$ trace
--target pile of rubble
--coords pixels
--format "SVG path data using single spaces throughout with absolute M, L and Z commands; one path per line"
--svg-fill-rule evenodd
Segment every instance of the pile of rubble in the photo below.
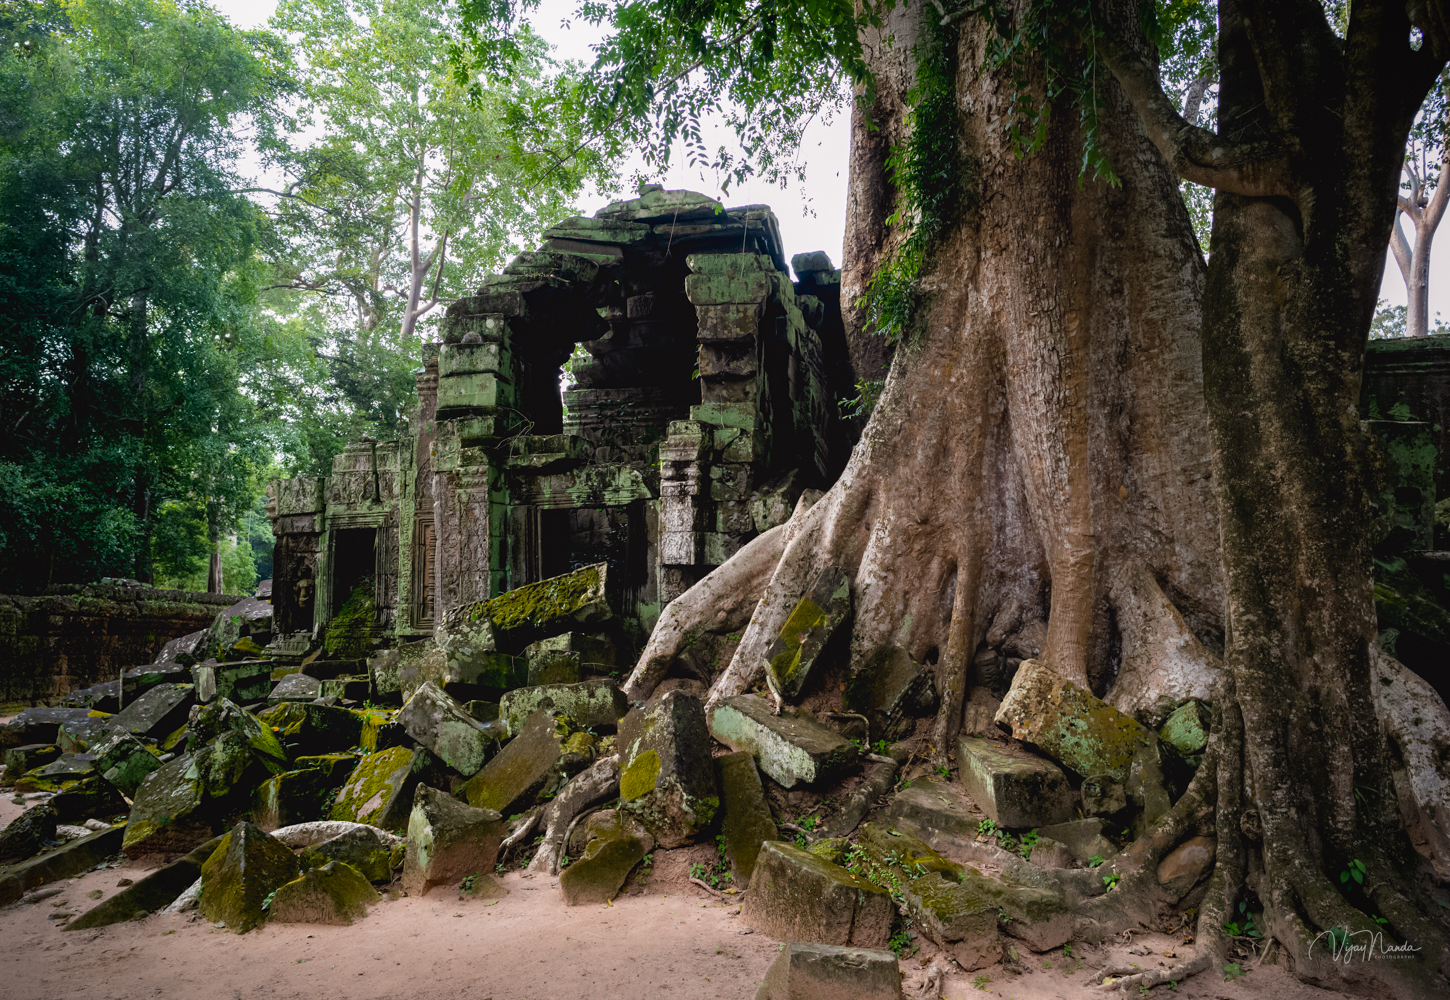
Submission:
M 1182 797 L 1208 743 L 1210 712 L 1197 700 L 1181 703 L 1156 732 L 1029 659 L 1015 666 L 1002 700 L 975 686 L 950 768 L 931 766 L 923 738 L 934 699 L 912 695 L 922 726 L 898 717 L 889 743 L 865 715 L 843 710 L 840 693 L 776 712 L 767 696 L 750 693 L 709 702 L 700 680 L 672 678 L 632 705 L 617 687 L 601 568 L 596 565 L 453 611 L 432 638 L 352 663 L 311 655 L 292 663 L 250 655 L 268 639 L 267 601 L 251 598 L 220 616 L 211 629 L 169 644 L 157 661 L 72 697 L 70 706 L 28 709 L 0 728 L 5 783 L 30 806 L 0 837 L 0 905 L 116 856 L 168 855 L 172 860 L 84 914 L 56 916 L 66 929 L 97 927 L 166 910 L 190 910 L 242 934 L 266 920 L 348 924 L 365 915 L 380 886 L 419 895 L 443 885 L 488 895 L 494 875 L 513 864 L 556 875 L 564 905 L 607 903 L 637 888 L 651 852 L 717 842 L 719 855 L 695 879 L 703 891 L 742 903 L 742 920 L 786 944 L 759 996 L 900 997 L 897 957 L 931 941 L 932 951 L 965 972 L 1092 937 L 1073 905 L 1086 880 L 1112 891 L 1124 852 Z M 1155 869 L 1162 900 L 1182 913 L 1198 904 L 1214 862 L 1214 841 L 1198 835 L 1179 844 Z

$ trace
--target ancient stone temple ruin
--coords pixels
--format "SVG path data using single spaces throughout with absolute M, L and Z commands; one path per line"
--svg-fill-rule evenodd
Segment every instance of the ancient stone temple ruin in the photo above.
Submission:
M 613 204 L 591 217 L 570 217 L 547 231 L 539 250 L 523 253 L 446 311 L 439 343 L 424 345 L 413 440 L 351 442 L 335 460 L 331 477 L 276 481 L 269 490 L 276 544 L 273 598 L 279 651 L 302 649 L 329 623 L 341 620 L 376 643 L 428 636 L 444 611 L 587 565 L 606 563 L 609 593 L 636 645 L 649 634 L 663 606 L 759 533 L 787 519 L 801 490 L 833 481 L 852 443 L 834 407 L 853 384 L 841 321 L 838 272 L 824 253 L 797 254 L 790 277 L 775 217 L 766 205 L 729 208 L 696 193 L 649 188 L 640 198 Z

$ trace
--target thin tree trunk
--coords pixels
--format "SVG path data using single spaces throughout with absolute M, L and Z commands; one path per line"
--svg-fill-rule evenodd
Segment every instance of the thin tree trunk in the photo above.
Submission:
M 1391 236 L 1391 248 L 1406 285 L 1407 299 L 1406 335 L 1414 337 L 1427 336 L 1429 331 L 1429 265 L 1434 236 L 1443 217 L 1450 194 L 1450 143 L 1446 144 L 1436 187 L 1432 193 L 1426 190 L 1425 178 L 1420 176 L 1412 160 L 1406 163 L 1405 171 L 1410 177 L 1411 189 L 1408 195 L 1400 195 L 1398 202 L 1400 212 L 1410 219 L 1415 231 L 1415 242 L 1411 248 L 1403 232 L 1397 214 Z

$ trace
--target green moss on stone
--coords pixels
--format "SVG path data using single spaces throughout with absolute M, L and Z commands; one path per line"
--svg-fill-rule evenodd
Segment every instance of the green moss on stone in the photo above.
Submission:
M 376 616 L 373 581 L 366 579 L 356 586 L 341 609 L 328 625 L 325 633 L 324 646 L 330 653 L 340 658 L 356 658 L 365 655 L 371 646 L 372 632 Z

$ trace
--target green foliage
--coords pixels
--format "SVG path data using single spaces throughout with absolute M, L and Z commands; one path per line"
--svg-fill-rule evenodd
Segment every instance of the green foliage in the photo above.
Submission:
M 1262 937 L 1262 930 L 1258 924 L 1254 914 L 1248 910 L 1247 903 L 1241 901 L 1238 905 L 1239 916 L 1237 920 L 1223 924 L 1224 930 L 1230 937 L 1243 937 L 1258 938 Z
M 885 380 L 858 379 L 855 384 L 857 395 L 851 399 L 843 399 L 838 402 L 844 417 L 869 416 L 874 409 L 885 386 Z M 877 740 L 882 749 L 874 752 L 885 753 L 886 740 Z
M 1348 862 L 1347 869 L 1340 873 L 1340 880 L 1343 885 L 1352 879 L 1357 885 L 1362 886 L 1365 880 L 1366 868 L 1365 864 L 1357 859 L 1353 859 Z
M 1114 872 L 1101 878 L 1107 890 L 1111 890 L 1115 888 L 1121 879 L 1121 874 Z
M 888 948 L 900 959 L 908 958 L 916 953 L 920 949 L 920 944 L 913 944 L 916 935 L 905 927 L 899 927 L 890 936 L 888 942 Z
M 1246 973 L 1240 967 L 1238 963 L 1231 963 L 1224 965 L 1225 981 L 1232 981 L 1242 977 Z

